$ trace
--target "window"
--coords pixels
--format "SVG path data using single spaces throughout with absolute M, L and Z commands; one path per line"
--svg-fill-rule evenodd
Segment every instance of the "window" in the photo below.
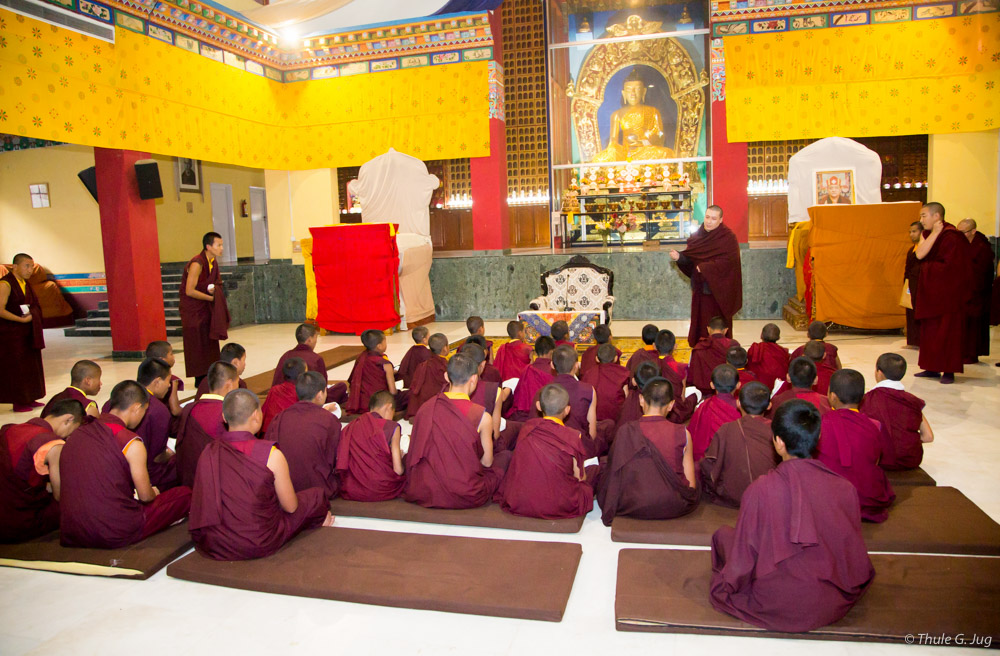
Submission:
M 29 185 L 32 208 L 45 208 L 50 207 L 48 188 L 47 183 L 42 183 L 38 184 L 33 184 Z

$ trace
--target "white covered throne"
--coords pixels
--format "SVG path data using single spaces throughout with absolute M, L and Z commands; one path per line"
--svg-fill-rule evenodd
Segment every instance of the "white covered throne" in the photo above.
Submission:
M 595 311 L 604 310 L 604 323 L 610 323 L 614 304 L 613 287 L 614 275 L 611 270 L 591 263 L 585 256 L 577 255 L 561 267 L 544 272 L 541 276 L 542 295 L 531 300 L 529 306 L 531 310 L 546 311 Z

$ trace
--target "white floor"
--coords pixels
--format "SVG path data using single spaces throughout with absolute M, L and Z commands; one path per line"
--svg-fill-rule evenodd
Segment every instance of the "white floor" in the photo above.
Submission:
M 584 552 L 562 623 L 536 622 L 381 607 L 253 593 L 185 582 L 167 577 L 163 570 L 144 583 L 0 568 L 0 654 L 79 654 L 124 655 L 336 653 L 367 654 L 494 654 L 697 653 L 738 651 L 747 654 L 910 654 L 930 647 L 830 642 L 626 633 L 615 632 L 614 610 L 617 552 L 624 545 L 612 543 L 595 507 L 578 535 L 554 535 L 337 517 L 336 526 L 382 530 L 509 539 L 579 542 Z M 1000 428 L 997 421 L 999 373 L 993 362 L 970 367 L 952 387 L 912 377 L 916 370 L 917 351 L 903 348 L 903 337 L 833 336 L 845 367 L 859 369 L 872 385 L 875 359 L 886 350 L 904 354 L 912 369 L 904 381 L 908 389 L 928 401 L 926 414 L 936 433 L 936 442 L 928 446 L 923 467 L 942 485 L 956 486 L 995 519 L 1000 521 Z M 115 382 L 135 375 L 136 363 L 110 362 L 110 340 L 99 338 L 64 338 L 60 331 L 49 330 L 44 355 L 49 395 L 68 385 L 68 369 L 77 359 L 97 359 L 104 371 L 100 403 L 107 399 Z M 249 349 L 247 376 L 272 368 L 279 354 L 294 344 L 292 324 L 247 326 L 232 330 L 229 336 Z M 742 321 L 735 326 L 736 338 L 746 345 L 757 340 L 764 321 Z M 388 356 L 397 363 L 412 341 L 406 333 L 390 336 Z M 463 323 L 438 323 L 429 327 L 456 339 L 466 334 Z M 333 336 L 320 338 L 319 350 L 359 342 L 355 337 Z M 619 335 L 638 335 L 644 322 L 616 322 L 612 329 Z M 805 339 L 781 321 L 784 345 L 795 347 Z M 687 333 L 686 321 L 653 321 L 682 335 Z M 0 423 L 27 420 L 0 405 Z M 503 322 L 488 322 L 487 335 L 504 335 Z M 346 379 L 349 364 L 330 372 L 333 379 Z M 993 339 L 993 352 L 1000 355 L 1000 332 Z M 183 355 L 179 355 L 175 373 L 183 370 Z M 398 555 L 405 567 L 406 554 Z

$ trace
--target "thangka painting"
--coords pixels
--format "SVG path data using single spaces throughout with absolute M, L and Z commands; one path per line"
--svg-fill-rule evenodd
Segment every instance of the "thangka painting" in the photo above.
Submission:
M 856 204 L 855 174 L 854 169 L 841 169 L 839 170 L 816 171 L 814 175 L 815 180 L 813 201 L 815 205 L 835 204 L 850 205 Z
M 519 320 L 523 322 L 525 327 L 525 338 L 528 344 L 533 344 L 540 336 L 551 336 L 551 325 L 558 321 L 565 321 L 569 327 L 569 340 L 576 344 L 596 344 L 592 330 L 603 321 L 603 311 L 583 312 L 524 311 L 518 314 Z

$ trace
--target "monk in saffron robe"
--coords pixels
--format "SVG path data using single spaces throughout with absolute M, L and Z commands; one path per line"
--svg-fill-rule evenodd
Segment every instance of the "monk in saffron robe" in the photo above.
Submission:
M 868 588 L 875 575 L 862 537 L 856 492 L 850 484 L 810 455 L 820 434 L 820 418 L 814 406 L 802 401 L 791 401 L 780 407 L 772 424 L 775 448 L 783 461 L 776 469 L 753 482 L 744 493 L 736 527 L 722 527 L 713 535 L 710 601 L 716 609 L 770 631 L 802 632 L 820 628 L 841 619 Z
M 914 253 L 920 261 L 919 292 L 914 309 L 920 332 L 920 346 L 918 365 L 922 370 L 915 377 L 939 378 L 942 384 L 954 383 L 954 373 L 963 373 L 965 326 L 965 316 L 972 283 L 972 273 L 969 243 L 957 229 L 944 221 L 945 209 L 940 203 L 932 202 L 921 207 L 920 219 L 925 231 Z
M 811 360 L 816 367 L 816 380 L 812 388 L 819 394 L 824 395 L 828 393 L 830 380 L 832 376 L 837 370 L 829 365 L 825 356 L 825 352 L 823 347 L 824 343 L 820 341 L 814 340 L 806 344 L 803 350 L 803 356 Z M 786 388 L 781 391 L 787 391 Z
M 504 381 L 514 378 L 520 379 L 523 375 L 525 370 L 531 363 L 532 348 L 524 340 L 524 325 L 519 321 L 512 321 L 507 323 L 507 333 L 511 340 L 497 349 L 495 364 L 500 373 L 501 377 Z
M 84 409 L 87 416 L 86 421 L 98 417 L 101 413 L 92 397 L 97 395 L 101 388 L 101 378 L 102 372 L 101 367 L 91 360 L 82 360 L 75 363 L 71 369 L 71 382 L 69 387 L 51 397 L 44 407 L 48 409 L 51 405 L 60 401 L 69 399 L 78 401 Z
M 658 358 L 658 354 L 655 345 L 656 336 L 660 333 L 659 329 L 654 324 L 647 324 L 642 328 L 641 337 L 644 344 L 642 348 L 637 350 L 631 354 L 626 363 L 629 370 L 634 375 L 638 368 L 643 362 L 648 361 L 656 362 Z
M 586 482 L 583 463 L 586 457 L 580 432 L 564 425 L 564 420 L 570 415 L 569 395 L 557 382 L 544 386 L 539 395 L 538 408 L 543 417 L 529 420 L 522 429 L 509 466 L 494 499 L 504 511 L 516 515 L 546 519 L 556 519 L 577 517 L 587 514 L 593 507 L 594 495 L 592 487 Z
M 236 368 L 232 365 L 221 361 L 211 364 L 206 378 L 209 384 L 209 393 L 205 394 L 198 400 L 185 406 L 178 422 L 175 463 L 180 484 L 190 487 L 194 484 L 197 463 L 204 448 L 212 441 L 219 438 L 226 429 L 222 412 L 222 403 L 225 395 L 237 388 L 238 375 Z
M 959 222 L 957 228 L 969 242 L 969 257 L 971 269 L 971 282 L 966 310 L 966 323 L 964 339 L 965 353 L 964 364 L 975 364 L 979 362 L 979 356 L 989 356 L 990 344 L 990 314 L 992 298 L 992 285 L 994 277 L 994 252 L 989 240 L 982 232 L 977 230 L 975 219 L 967 218 Z
M 668 415 L 668 420 L 675 423 L 687 423 L 693 414 L 699 398 L 696 393 L 686 394 L 685 382 L 688 372 L 688 365 L 677 362 L 673 356 L 676 343 L 676 338 L 672 331 L 664 329 L 658 332 L 655 343 L 659 357 L 659 375 L 670 382 L 674 393 L 674 404 Z
M 699 463 L 703 493 L 707 499 L 719 505 L 735 508 L 739 507 L 744 492 L 754 480 L 775 468 L 780 460 L 774 448 L 771 422 L 762 416 L 770 405 L 770 391 L 763 385 L 755 380 L 740 388 L 738 402 L 741 418 L 723 425 L 717 430 L 710 443 L 703 459 Z
M 825 323 L 821 321 L 812 321 L 807 328 L 807 335 L 810 341 L 794 350 L 791 354 L 791 359 L 804 356 L 807 347 L 810 342 L 819 342 L 823 347 L 823 354 L 822 359 L 827 366 L 834 371 L 841 369 L 842 365 L 839 356 L 838 347 L 825 341 L 828 331 Z
M 643 413 L 641 402 L 641 391 L 651 381 L 660 377 L 660 370 L 656 363 L 648 361 L 642 363 L 638 368 L 631 381 L 632 388 L 623 405 L 616 424 L 616 431 L 629 422 L 637 420 L 642 417 Z
M 77 429 L 67 440 L 59 459 L 60 499 L 60 541 L 65 546 L 114 549 L 137 543 L 187 516 L 191 501 L 191 488 L 181 486 L 162 492 L 150 484 L 147 468 L 147 454 L 141 439 L 133 431 L 145 414 L 148 404 L 148 392 L 135 381 L 122 381 L 112 391 L 109 412 Z
M 356 360 L 349 378 L 349 394 L 343 410 L 349 414 L 360 414 L 366 411 L 371 395 L 378 391 L 385 390 L 396 397 L 396 405 L 399 410 L 405 409 L 409 394 L 396 388 L 394 372 L 391 361 L 385 356 L 386 344 L 385 335 L 380 331 L 371 329 L 362 333 L 361 340 L 367 351 Z
M 490 382 L 501 383 L 503 379 L 498 368 L 486 360 L 483 368 L 480 372 L 480 380 Z M 487 348 L 487 341 L 482 335 L 472 335 L 466 339 L 463 345 L 468 344 L 474 344 L 480 347 L 485 355 Z
M 535 357 L 530 366 L 526 368 L 514 391 L 512 405 L 506 416 L 509 421 L 517 421 L 522 422 L 534 417 L 536 412 L 535 403 L 537 393 L 554 379 L 551 356 L 555 348 L 554 341 L 548 336 L 541 336 L 536 340 L 534 349 Z
M 478 316 L 469 316 L 466 322 L 466 326 L 470 336 L 483 336 L 485 343 L 483 346 L 487 355 L 487 363 L 492 365 L 493 359 L 492 349 L 493 345 L 492 341 L 485 340 L 485 324 L 482 318 Z
M 775 380 L 784 380 L 791 360 L 787 349 L 776 342 L 780 339 L 780 328 L 775 324 L 769 322 L 761 331 L 761 342 L 753 343 L 747 353 L 748 359 L 747 368 L 755 374 L 758 380 L 770 390 L 774 388 Z
M 467 356 L 458 353 L 449 360 L 447 374 L 450 390 L 425 402 L 414 419 L 409 451 L 405 457 L 406 480 L 402 495 L 405 500 L 422 506 L 455 509 L 479 507 L 489 502 L 498 488 L 510 459 L 510 452 L 503 451 L 494 455 L 492 440 L 492 422 L 483 407 L 472 403 L 468 396 L 478 383 L 475 362 Z
M 737 370 L 740 386 L 747 384 L 747 383 L 757 381 L 757 375 L 747 369 L 748 357 L 747 351 L 738 345 L 733 345 L 727 350 L 726 357 L 726 362 Z
M 906 309 L 906 334 L 907 346 L 919 347 L 919 330 L 918 323 L 915 318 L 914 311 L 918 289 L 920 260 L 916 256 L 916 247 L 920 240 L 923 229 L 921 221 L 915 221 L 910 225 L 909 234 L 913 247 L 907 251 L 904 273 L 904 280 L 909 290 L 911 307 Z
M 172 370 L 176 363 L 173 347 L 166 341 L 157 340 L 149 343 L 146 348 L 145 358 L 157 358 L 163 360 Z M 169 409 L 173 416 L 179 417 L 182 411 L 179 399 L 179 392 L 184 391 L 184 380 L 172 374 L 171 379 L 171 386 L 167 393 L 160 399 Z
M 715 367 L 726 363 L 726 355 L 730 346 L 739 346 L 738 342 L 726 336 L 726 325 L 722 317 L 713 317 L 708 324 L 708 336 L 692 346 L 690 363 L 688 370 L 688 383 L 697 388 L 705 398 L 713 393 L 711 386 L 711 377 Z
M 600 346 L 597 355 L 597 364 L 581 375 L 581 381 L 595 388 L 597 398 L 596 413 L 597 422 L 606 421 L 616 422 L 620 414 L 627 397 L 630 393 L 629 382 L 632 376 L 627 368 L 617 363 L 619 356 L 617 349 L 611 343 L 605 343 Z
M 616 515 L 646 519 L 670 519 L 687 514 L 697 506 L 699 496 L 696 484 L 691 438 L 684 426 L 669 422 L 666 418 L 675 395 L 668 380 L 654 379 L 646 384 L 640 396 L 643 417 L 628 423 L 617 431 L 606 463 L 602 464 L 596 478 L 595 487 L 603 523 L 609 527 Z
M 282 373 L 283 365 L 291 358 L 297 357 L 303 360 L 308 370 L 318 373 L 322 376 L 324 381 L 328 383 L 328 376 L 326 364 L 322 356 L 314 351 L 318 342 L 319 330 L 315 325 L 304 323 L 297 326 L 295 333 L 297 344 L 294 348 L 286 352 L 280 357 L 273 374 L 272 386 L 279 385 L 283 382 Z M 341 382 L 328 387 L 327 396 L 329 402 L 343 403 L 347 396 L 347 385 Z
M 580 370 L 581 380 L 591 368 L 598 366 L 598 350 L 603 344 L 610 343 L 612 335 L 608 324 L 600 324 L 594 328 L 593 333 L 596 344 L 588 348 L 581 357 L 581 366 Z M 622 354 L 621 350 L 613 346 L 616 355 L 612 363 L 620 365 L 620 359 Z M 632 375 L 630 371 L 629 376 Z
M 724 336 L 732 337 L 732 318 L 741 309 L 743 295 L 740 250 L 735 233 L 723 223 L 723 212 L 720 206 L 712 205 L 706 209 L 703 225 L 689 237 L 685 250 L 679 254 L 676 250 L 670 250 L 670 256 L 677 264 L 682 273 L 690 279 L 692 292 L 691 321 L 687 342 L 692 346 L 710 334 L 705 330 L 712 317 L 721 317 L 725 325 Z
M 144 359 L 138 368 L 136 381 L 145 388 L 150 397 L 147 410 L 142 420 L 134 430 L 145 446 L 147 454 L 146 464 L 151 484 L 163 491 L 179 485 L 179 481 L 176 469 L 175 452 L 168 447 L 168 438 L 176 436 L 179 419 L 172 416 L 169 409 L 159 398 L 168 393 L 171 386 L 171 378 L 170 367 L 160 359 Z M 110 413 L 111 407 L 108 403 L 102 411 Z
M 427 360 L 419 365 L 414 375 L 405 417 L 409 420 L 416 416 L 417 411 L 425 402 L 441 393 L 442 388 L 446 385 L 447 356 L 449 345 L 448 339 L 443 333 L 435 333 L 429 339 L 429 348 L 431 355 Z
M 212 337 L 213 314 L 217 301 L 225 306 L 225 299 L 218 257 L 223 254 L 223 239 L 218 233 L 210 232 L 203 236 L 203 250 L 188 262 L 183 271 L 179 291 L 179 305 L 182 323 L 185 367 L 187 377 L 194 377 L 197 385 L 205 375 L 212 363 L 220 359 L 219 339 Z
M 49 405 L 43 412 L 41 418 L 33 418 L 22 424 L 0 426 L 0 543 L 19 543 L 44 535 L 58 529 L 60 515 L 59 508 L 60 482 L 58 472 L 58 459 L 66 437 L 79 427 L 84 415 L 78 400 L 65 399 Z M 45 487 L 51 482 L 52 492 Z
M 789 388 L 785 391 L 780 391 L 774 395 L 771 401 L 771 406 L 766 416 L 772 419 L 778 407 L 787 401 L 795 399 L 807 401 L 813 404 L 822 416 L 832 409 L 827 397 L 817 393 L 812 389 L 817 377 L 815 364 L 808 357 L 795 358 L 790 364 L 786 377 Z
M 555 348 L 552 360 L 556 375 L 552 382 L 561 385 L 569 395 L 570 412 L 565 421 L 567 427 L 581 432 L 584 446 L 588 458 L 604 456 L 613 438 L 616 423 L 610 419 L 599 421 L 596 415 L 598 400 L 596 390 L 589 384 L 580 382 L 576 376 L 579 370 L 579 362 L 575 347 L 565 344 Z
M 349 423 L 341 434 L 336 457 L 336 469 L 340 483 L 339 496 L 348 500 L 369 502 L 390 500 L 399 496 L 405 483 L 400 426 L 392 419 L 395 413 L 394 397 L 386 391 L 379 391 L 370 398 L 370 411 Z
M 35 294 L 27 282 L 34 270 L 34 261 L 28 254 L 20 253 L 14 256 L 12 269 L 0 279 L 0 341 L 3 345 L 4 375 L 0 376 L 0 403 L 12 403 L 14 412 L 28 412 L 43 405 L 36 400 L 45 397 L 45 380 L 41 352 L 45 345 L 43 332 L 41 307 Z
M 904 470 L 919 467 L 923 456 L 923 444 L 933 442 L 934 434 L 923 412 L 925 401 L 906 391 L 901 381 L 906 371 L 906 360 L 896 353 L 884 353 L 877 359 L 875 375 L 876 385 L 866 393 L 859 407 L 862 413 L 881 423 L 889 433 L 890 443 L 884 447 L 879 466 L 887 470 Z
M 396 378 L 402 380 L 404 389 L 410 389 L 412 385 L 412 379 L 418 366 L 431 357 L 428 343 L 429 331 L 426 326 L 417 326 L 410 332 L 414 343 L 402 358 L 396 372 Z
M 236 368 L 238 376 L 238 389 L 247 389 L 246 383 L 242 378 L 246 365 L 246 349 L 239 344 L 234 342 L 228 342 L 221 349 L 220 361 L 231 364 Z M 196 392 L 195 401 L 199 400 L 203 395 L 209 393 L 209 385 L 207 377 L 198 384 Z
M 266 434 L 272 422 L 280 412 L 293 405 L 299 400 L 296 391 L 296 382 L 299 376 L 306 371 L 306 364 L 302 359 L 294 357 L 285 361 L 281 371 L 283 379 L 282 383 L 270 388 L 262 405 L 262 435 Z
M 691 435 L 694 461 L 699 462 L 704 456 L 713 437 L 722 425 L 739 419 L 741 415 L 736 398 L 734 394 L 739 387 L 739 379 L 735 368 L 727 364 L 723 364 L 716 367 L 712 374 L 711 386 L 715 394 L 708 397 L 695 409 L 688 428 Z
M 227 394 L 223 404 L 223 413 L 230 430 L 211 442 L 200 456 L 191 502 L 190 533 L 198 552 L 212 559 L 229 561 L 255 559 L 271 555 L 302 530 L 333 524 L 324 488 L 313 487 L 296 491 L 290 475 L 288 462 L 274 441 L 254 438 L 261 428 L 263 417 L 257 396 L 248 390 L 237 389 Z

